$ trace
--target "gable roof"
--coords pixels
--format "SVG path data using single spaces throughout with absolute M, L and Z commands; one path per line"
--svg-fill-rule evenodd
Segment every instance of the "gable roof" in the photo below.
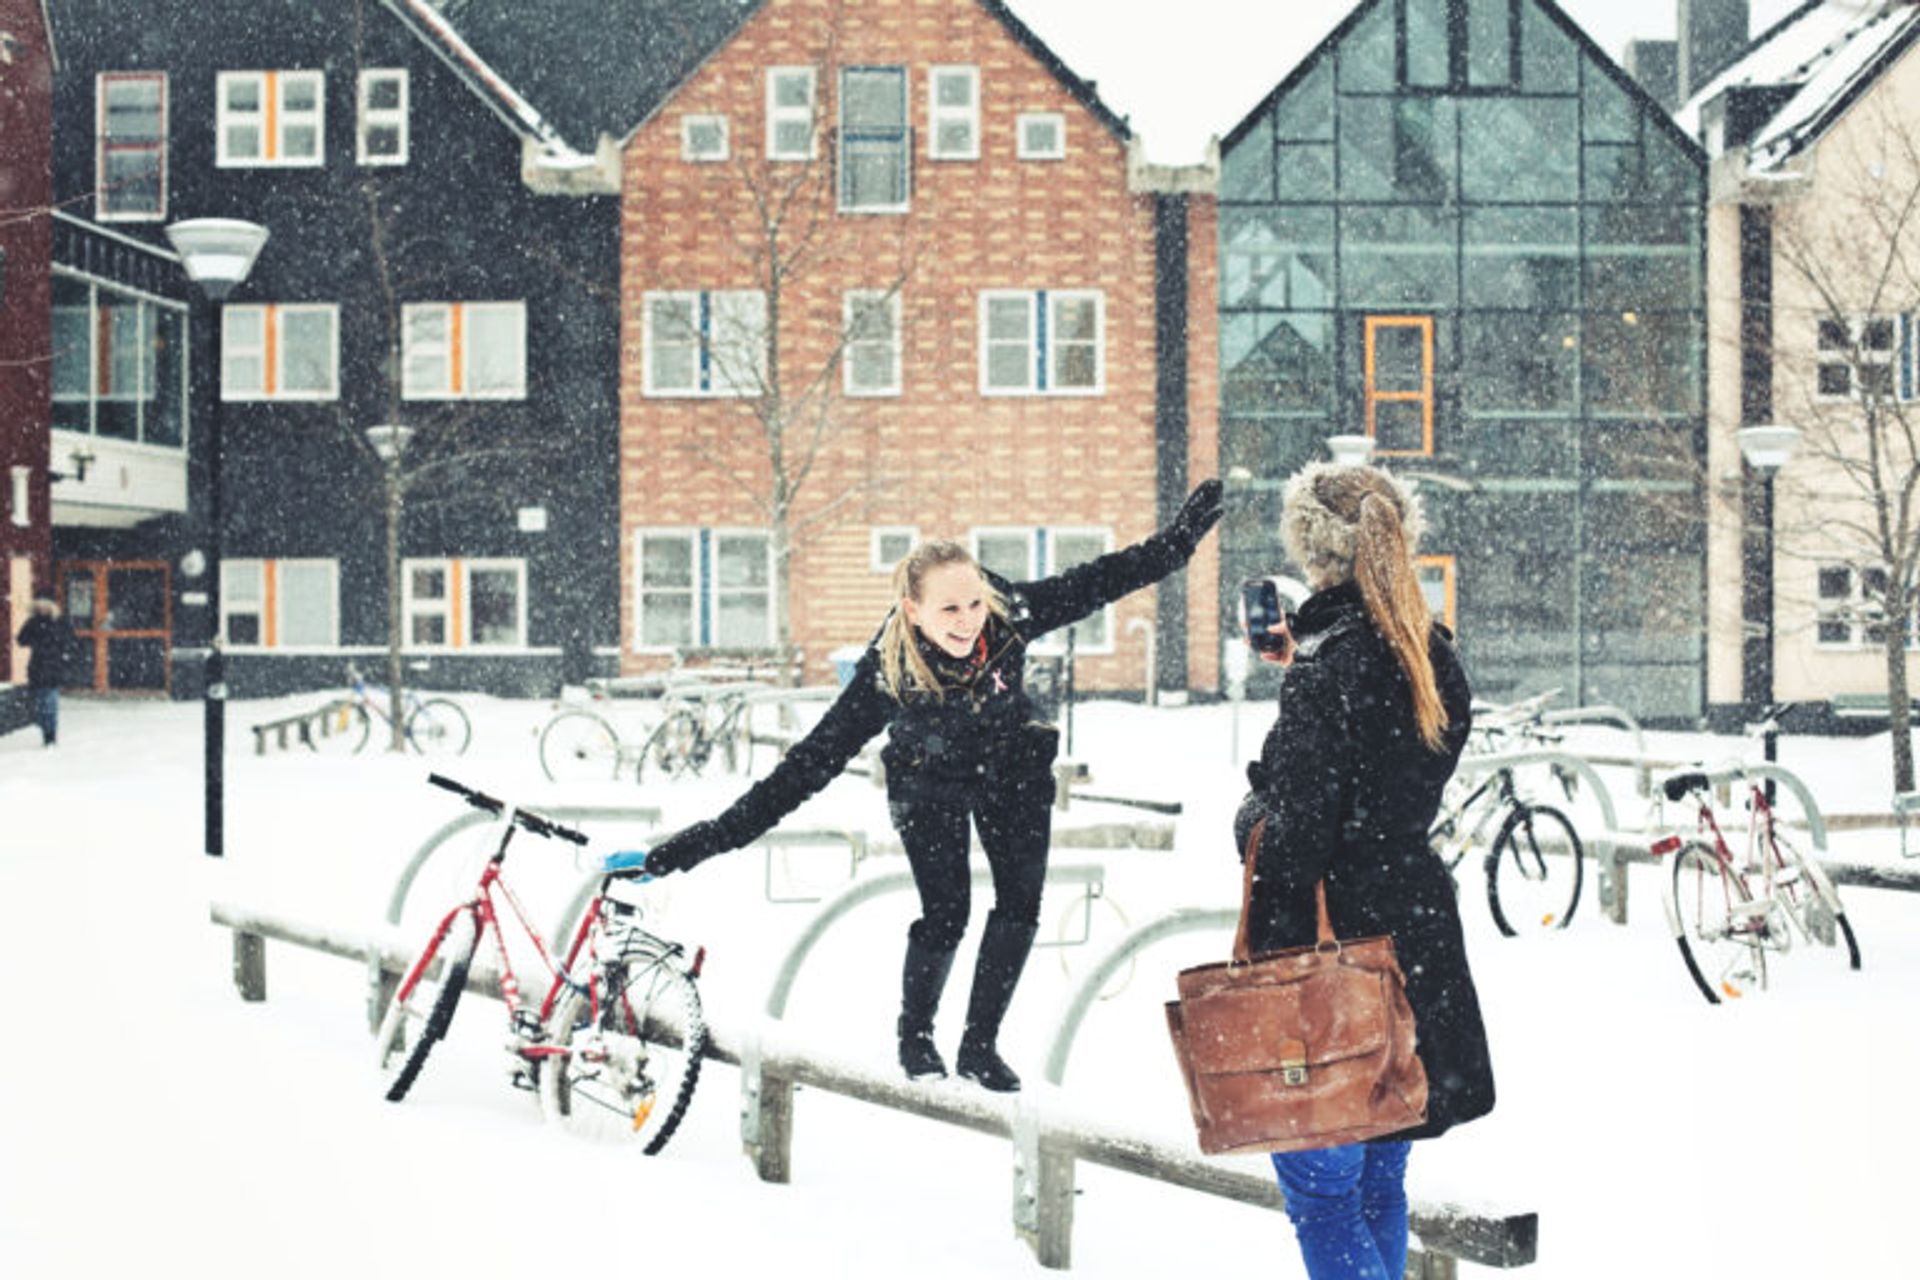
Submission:
M 1677 111 L 1675 120 L 1690 134 L 1699 135 L 1703 108 L 1733 88 L 1772 86 L 1791 91 L 1748 141 L 1748 168 L 1756 173 L 1775 170 L 1817 140 L 1920 36 L 1920 6 L 1898 0 L 1867 8 L 1810 0 L 1753 41 L 1745 52 Z
M 593 155 L 601 136 L 623 137 L 637 121 L 646 117 L 759 6 L 757 0 L 446 0 L 382 0 L 386 7 L 404 22 L 513 127 L 557 154 Z

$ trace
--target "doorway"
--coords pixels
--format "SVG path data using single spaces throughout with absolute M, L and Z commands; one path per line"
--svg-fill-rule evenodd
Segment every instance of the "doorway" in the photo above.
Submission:
M 69 674 L 69 688 L 101 692 L 165 693 L 168 689 L 171 635 L 170 569 L 163 561 L 69 561 L 57 566 L 58 591 L 64 613 L 77 641 Z

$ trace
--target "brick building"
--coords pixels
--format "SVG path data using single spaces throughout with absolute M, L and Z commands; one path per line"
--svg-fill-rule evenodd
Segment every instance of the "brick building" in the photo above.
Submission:
M 1005 5 L 985 0 L 768 0 L 627 139 L 621 205 L 621 669 L 643 671 L 679 650 L 799 648 L 814 679 L 835 647 L 867 641 L 889 608 L 891 564 L 919 537 L 966 539 L 987 566 L 1015 579 L 1043 576 L 1143 537 L 1174 511 L 1192 481 L 1217 472 L 1214 222 L 1205 176 L 1153 170 L 1141 162 L 1129 130 Z M 1077 629 L 1075 679 L 1081 688 L 1140 691 L 1151 652 L 1160 688 L 1214 688 L 1218 681 L 1217 555 L 1209 542 L 1182 576 L 1122 602 Z M 780 543 L 792 545 L 784 592 Z

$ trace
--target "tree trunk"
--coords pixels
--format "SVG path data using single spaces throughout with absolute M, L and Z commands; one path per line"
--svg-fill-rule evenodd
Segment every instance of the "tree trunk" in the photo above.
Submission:
M 1910 733 L 1910 699 L 1907 675 L 1906 641 L 1909 624 L 1896 620 L 1895 624 L 1889 626 L 1884 651 L 1886 660 L 1893 775 L 1893 790 L 1896 794 L 1912 790 L 1914 782 L 1913 755 Z
M 386 558 L 388 591 L 387 681 L 389 692 L 390 752 L 403 752 L 406 746 L 405 735 L 402 649 L 403 637 L 400 531 L 403 506 L 402 490 L 396 462 L 388 462 L 385 489 Z

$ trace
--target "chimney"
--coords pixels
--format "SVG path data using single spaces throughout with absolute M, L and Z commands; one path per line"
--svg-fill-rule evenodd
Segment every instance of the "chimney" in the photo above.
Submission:
M 1677 0 L 1677 101 L 1686 102 L 1743 52 L 1749 42 L 1749 0 Z
M 1670 113 L 1680 105 L 1676 57 L 1677 47 L 1676 41 L 1638 39 L 1627 42 L 1624 50 L 1623 68 L 1648 94 Z

